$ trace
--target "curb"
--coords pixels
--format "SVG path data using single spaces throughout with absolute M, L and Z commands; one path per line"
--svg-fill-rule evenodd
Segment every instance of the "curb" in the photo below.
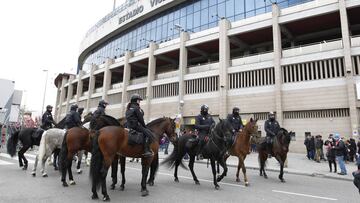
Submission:
M 321 178 L 333 179 L 336 180 L 349 181 L 353 181 L 352 179 L 344 177 L 340 177 L 330 176 L 326 174 L 320 173 L 315 173 L 317 172 L 312 173 L 306 172 L 288 171 L 289 170 L 284 169 L 284 174 L 288 174 L 305 176 Z M 246 166 L 246 169 L 255 170 L 259 170 L 259 167 L 253 166 Z M 280 170 L 279 169 L 267 168 L 266 171 L 276 172 L 280 172 Z M 205 161 L 195 161 L 195 163 L 198 163 L 206 165 L 208 163 Z M 237 165 L 233 164 L 228 164 L 227 167 L 237 168 Z M 159 157 L 160 160 L 165 158 L 163 157 Z

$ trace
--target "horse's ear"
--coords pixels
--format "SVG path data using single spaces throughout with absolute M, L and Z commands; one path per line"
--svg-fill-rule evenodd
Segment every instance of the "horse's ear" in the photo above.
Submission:
M 254 121 L 253 118 L 250 118 L 250 122 L 252 123 Z

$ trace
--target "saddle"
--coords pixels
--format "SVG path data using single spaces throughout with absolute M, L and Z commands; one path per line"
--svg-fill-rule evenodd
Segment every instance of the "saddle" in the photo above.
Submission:
M 39 128 L 37 130 L 36 128 L 36 132 L 35 130 L 33 134 L 32 132 L 31 138 L 34 140 L 38 140 L 41 136 L 44 131 L 43 129 Z
M 144 142 L 144 138 L 143 133 L 137 131 L 132 129 L 129 129 L 128 138 L 128 144 L 131 146 L 138 145 L 142 145 Z

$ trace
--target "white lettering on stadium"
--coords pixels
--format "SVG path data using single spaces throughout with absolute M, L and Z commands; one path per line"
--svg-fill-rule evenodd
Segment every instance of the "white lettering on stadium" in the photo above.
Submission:
M 144 7 L 145 6 L 141 5 L 139 6 L 135 9 L 129 12 L 127 12 L 127 14 L 119 18 L 119 24 L 121 24 L 126 21 L 135 16 L 143 12 L 144 8 Z

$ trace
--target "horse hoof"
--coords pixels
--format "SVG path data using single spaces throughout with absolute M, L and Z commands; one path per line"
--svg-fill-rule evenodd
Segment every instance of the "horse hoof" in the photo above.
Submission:
M 68 184 L 64 181 L 62 185 L 64 186 L 62 187 L 68 187 Z
M 103 201 L 106 202 L 110 201 L 110 199 L 108 195 L 107 195 L 103 197 Z
M 180 179 L 176 178 L 173 180 L 178 183 L 180 181 L 178 180 Z
M 286 181 L 284 179 L 280 179 L 282 183 L 285 183 Z
M 36 172 L 32 172 L 31 174 L 34 178 L 36 176 Z
M 258 175 L 263 176 L 263 174 L 261 173 Z
M 58 167 L 54 167 L 54 170 L 57 171 L 58 171 Z
M 219 185 L 215 185 L 215 189 L 218 190 L 220 189 L 220 186 Z
M 69 184 L 70 182 L 70 185 L 76 185 L 75 181 L 74 180 L 70 180 Z
M 268 179 L 268 176 L 266 175 L 263 176 L 265 177 L 263 178 Z
M 141 191 L 141 196 L 143 196 L 144 197 L 149 195 L 149 191 L 146 189 Z
M 98 195 L 96 194 L 94 194 L 90 197 L 94 200 L 99 199 Z
M 249 182 L 245 182 L 245 186 L 249 186 Z
M 47 177 L 49 176 L 45 173 L 41 176 L 45 178 L 46 177 Z
M 80 169 L 78 169 L 77 172 L 78 174 L 82 174 L 82 170 Z
M 124 185 L 121 185 L 120 187 L 120 191 L 124 191 L 124 187 L 125 189 Z
M 241 182 L 239 178 L 236 178 L 236 182 Z
M 23 167 L 22 170 L 27 170 L 27 167 Z

